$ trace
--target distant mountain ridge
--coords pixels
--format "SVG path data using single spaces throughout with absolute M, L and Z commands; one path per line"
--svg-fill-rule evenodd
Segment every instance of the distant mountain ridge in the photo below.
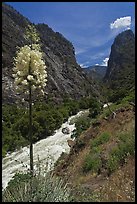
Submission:
M 106 73 L 107 67 L 108 66 L 94 65 L 92 66 L 90 66 L 86 68 L 83 68 L 84 72 L 91 76 L 92 78 L 96 80 L 97 79 L 101 80 L 102 79 L 103 79 Z
M 84 73 L 82 68 L 78 65 L 76 61 L 74 48 L 71 42 L 70 42 L 61 34 L 52 30 L 48 25 L 44 24 L 39 24 L 35 26 L 40 36 L 42 45 L 42 49 L 44 56 L 45 62 L 47 66 L 48 79 L 47 86 L 45 90 L 48 94 L 44 97 L 50 97 L 56 100 L 60 99 L 65 96 L 76 99 L 94 94 L 97 95 L 98 89 L 94 84 L 91 79 Z M 21 96 L 17 95 L 15 89 L 13 82 L 12 72 L 13 64 L 13 57 L 15 57 L 17 46 L 21 47 L 22 46 L 28 43 L 24 37 L 25 29 L 31 22 L 10 6 L 4 3 L 2 5 L 2 98 L 3 102 L 13 103 L 17 101 Z

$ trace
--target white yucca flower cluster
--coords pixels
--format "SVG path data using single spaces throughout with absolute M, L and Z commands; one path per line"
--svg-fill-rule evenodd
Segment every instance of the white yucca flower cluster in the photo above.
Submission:
M 31 40 L 31 42 L 39 43 L 40 39 L 39 35 L 38 34 L 34 25 L 28 25 L 28 27 L 26 29 L 26 35 L 24 37 L 26 38 L 24 39 Z
M 15 78 L 15 82 L 16 88 L 18 91 L 22 91 L 27 94 L 30 92 L 28 91 L 30 84 L 32 89 L 32 90 L 39 89 L 43 95 L 44 93 L 44 88 L 46 85 L 47 79 L 47 75 L 46 66 L 42 58 L 42 53 L 40 50 L 40 46 L 37 44 L 32 44 L 30 45 L 25 45 L 25 46 L 20 48 L 17 52 L 17 56 L 14 59 L 14 66 L 13 70 L 14 72 L 13 77 Z

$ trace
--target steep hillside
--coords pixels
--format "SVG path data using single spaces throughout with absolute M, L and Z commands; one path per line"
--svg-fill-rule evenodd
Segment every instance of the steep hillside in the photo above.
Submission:
M 119 92 L 119 95 L 126 95 L 129 91 L 134 89 L 135 83 L 135 40 L 134 33 L 130 30 L 126 30 L 121 33 L 115 38 L 114 42 L 111 47 L 111 51 L 108 63 L 108 68 L 106 72 L 106 74 L 104 78 L 104 81 L 107 82 L 112 90 Z
M 71 187 L 72 191 L 72 195 L 75 202 L 113 202 L 120 201 L 124 202 L 128 201 L 131 202 L 135 200 L 135 159 L 134 155 L 135 147 L 135 143 L 134 139 L 135 135 L 135 121 L 134 110 L 129 106 L 123 108 L 118 108 L 115 110 L 117 114 L 115 118 L 112 118 L 110 114 L 109 117 L 101 117 L 100 118 L 101 114 L 96 121 L 92 122 L 91 126 L 81 134 L 78 137 L 72 146 L 71 151 L 69 155 L 62 155 L 62 160 L 60 159 L 56 167 L 56 174 L 66 179 Z
M 44 52 L 44 56 L 45 62 L 47 66 L 48 77 L 48 81 L 47 86 L 45 91 L 48 93 L 48 97 L 56 98 L 56 100 L 65 96 L 77 99 L 78 98 L 94 94 L 98 92 L 92 81 L 85 74 L 82 69 L 77 63 L 75 58 L 74 49 L 73 45 L 59 33 L 52 30 L 48 25 L 44 24 L 39 24 L 35 26 L 38 31 L 41 38 L 42 46 L 42 51 Z M 25 29 L 27 25 L 32 23 L 29 20 L 20 14 L 10 6 L 9 6 L 4 3 L 2 5 L 2 88 L 3 102 L 13 103 L 21 97 L 16 94 L 14 85 L 13 84 L 12 72 L 13 62 L 13 57 L 15 57 L 16 49 L 17 46 L 22 46 L 28 42 L 24 38 Z

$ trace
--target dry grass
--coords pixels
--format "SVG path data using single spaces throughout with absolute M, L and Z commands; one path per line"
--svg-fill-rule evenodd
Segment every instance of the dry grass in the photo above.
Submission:
M 91 141 L 103 132 L 108 132 L 111 136 L 108 142 L 101 145 L 102 152 L 102 156 L 107 160 L 111 151 L 118 145 L 119 141 L 118 135 L 125 132 L 127 133 L 134 129 L 135 119 L 134 112 L 130 109 L 123 112 L 118 112 L 115 119 L 104 120 L 104 119 L 100 120 L 100 125 L 96 127 L 91 127 L 79 137 L 84 140 L 86 146 L 82 149 L 77 149 L 76 145 L 72 150 L 71 153 L 65 162 L 65 165 L 59 166 L 57 171 L 59 175 L 63 174 L 68 180 L 74 190 L 74 194 L 76 202 L 80 202 L 85 201 L 89 202 L 96 201 L 107 201 L 111 202 L 122 201 L 126 202 L 127 201 L 133 202 L 135 198 L 135 182 L 134 184 L 135 176 L 135 171 L 134 156 L 130 156 L 125 159 L 127 160 L 122 167 L 119 163 L 119 168 L 115 170 L 112 174 L 108 176 L 107 170 L 102 168 L 100 174 L 91 172 L 85 173 L 82 172 L 82 166 L 85 158 L 87 154 L 89 154 L 91 146 Z
M 113 202 L 117 201 L 118 202 L 126 202 L 130 201 L 131 202 L 135 201 L 135 166 L 134 162 L 135 162 L 133 157 L 130 157 L 127 159 L 127 163 L 122 167 L 121 167 L 109 177 L 105 185 L 98 190 L 98 192 L 100 196 L 100 201 L 107 202 L 109 201 Z

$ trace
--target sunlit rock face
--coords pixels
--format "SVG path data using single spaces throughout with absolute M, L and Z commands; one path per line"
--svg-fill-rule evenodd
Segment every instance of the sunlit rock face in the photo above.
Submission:
M 45 97 L 51 97 L 56 99 L 61 98 L 68 96 L 68 97 L 76 99 L 82 97 L 92 95 L 92 93 L 97 94 L 97 89 L 90 78 L 83 72 L 81 67 L 77 64 L 75 56 L 75 51 L 73 46 L 71 42 L 64 38 L 62 34 L 53 31 L 48 25 L 44 24 L 35 25 L 41 39 L 41 46 L 43 53 L 43 57 L 45 61 L 47 67 L 48 79 L 47 86 L 44 91 L 48 93 Z M 2 5 L 2 81 L 2 92 L 3 96 L 2 98 L 4 103 L 14 103 L 22 97 L 18 95 L 17 96 L 13 82 L 12 72 L 13 64 L 13 57 L 15 57 L 18 45 L 20 47 L 28 43 L 24 37 L 25 29 L 31 22 L 10 6 L 9 6 L 4 3 Z

